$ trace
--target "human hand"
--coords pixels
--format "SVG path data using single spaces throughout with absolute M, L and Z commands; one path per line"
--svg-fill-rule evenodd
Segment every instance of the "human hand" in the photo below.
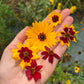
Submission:
M 48 60 L 43 60 L 41 57 L 38 61 L 37 59 L 37 64 L 40 65 L 44 66 L 43 67 L 42 69 L 43 69 L 41 72 L 41 79 L 36 82 L 38 83 L 35 83 L 34 79 L 33 79 L 29 81 L 27 79 L 26 74 L 25 76 L 24 72 L 19 65 L 20 62 L 18 61 L 17 63 L 12 57 L 12 53 L 10 51 L 15 48 L 16 48 L 17 42 L 19 42 L 23 44 L 24 42 L 27 38 L 26 34 L 25 36 L 25 31 L 28 30 L 29 27 L 25 27 L 14 39 L 5 49 L 2 56 L 0 64 L 0 84 L 44 84 L 46 81 L 50 76 L 53 72 L 57 63 L 58 63 L 58 59 L 56 59 L 54 58 L 53 64 L 49 63 Z M 63 30 L 63 27 L 66 23 L 69 27 L 72 23 L 73 21 L 73 19 L 70 15 L 69 17 L 70 13 L 70 10 L 68 9 L 64 9 L 62 12 L 58 10 L 53 10 L 56 12 L 60 12 L 62 15 L 62 20 L 61 24 L 60 24 L 56 26 L 54 31 L 58 32 Z M 62 56 L 65 51 L 67 47 L 67 45 L 61 46 L 59 42 L 55 47 L 54 45 L 53 52 L 59 55 L 60 56 Z M 41 56 L 41 52 L 39 52 L 38 55 Z M 44 18 L 47 20 L 48 20 L 48 17 Z

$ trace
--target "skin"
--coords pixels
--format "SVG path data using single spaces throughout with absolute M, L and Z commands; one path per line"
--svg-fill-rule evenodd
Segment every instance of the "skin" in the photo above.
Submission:
M 48 60 L 43 60 L 41 57 L 38 61 L 37 59 L 37 64 L 39 65 L 43 65 L 43 68 L 41 70 L 41 79 L 36 82 L 38 83 L 35 83 L 34 79 L 33 79 L 29 81 L 28 80 L 25 74 L 24 69 L 23 71 L 19 65 L 20 62 L 19 61 L 15 61 L 12 57 L 12 53 L 9 51 L 12 50 L 14 48 L 16 48 L 17 42 L 19 42 L 24 43 L 24 42 L 27 38 L 25 34 L 25 31 L 29 29 L 28 25 L 27 27 L 25 27 L 22 31 L 18 33 L 14 39 L 5 49 L 2 56 L 0 63 L 0 84 L 44 84 L 51 75 L 55 69 L 56 65 L 58 62 L 58 61 L 55 57 L 52 65 L 50 62 L 49 64 Z M 61 24 L 57 25 L 54 30 L 54 31 L 59 32 L 59 31 L 63 31 L 63 27 L 66 23 L 69 27 L 72 23 L 73 21 L 73 19 L 70 15 L 69 17 L 70 13 L 70 11 L 71 10 L 67 9 L 62 10 L 64 11 L 54 10 L 56 12 L 60 12 L 62 15 L 62 20 Z M 51 49 L 53 49 L 53 52 L 57 54 L 61 57 L 65 51 L 67 47 L 66 45 L 62 46 L 61 47 L 60 43 L 59 43 Z M 38 55 L 42 57 L 39 51 Z M 48 20 L 48 16 L 44 19 L 47 20 Z

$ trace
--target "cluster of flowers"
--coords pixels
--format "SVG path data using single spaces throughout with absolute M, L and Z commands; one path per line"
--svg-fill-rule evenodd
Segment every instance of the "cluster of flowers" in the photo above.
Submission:
M 62 15 L 58 12 L 53 11 L 50 15 L 49 13 L 48 19 L 49 19 L 48 23 L 45 19 L 45 21 L 32 23 L 32 27 L 28 30 L 27 29 L 26 34 L 28 38 L 26 39 L 24 44 L 23 44 L 19 42 L 18 43 L 16 46 L 17 46 L 17 49 L 12 49 L 12 54 L 13 52 L 12 58 L 16 60 L 20 60 L 21 62 L 20 61 L 20 65 L 25 71 L 25 73 L 29 81 L 30 80 L 31 80 L 33 77 L 36 83 L 38 79 L 41 79 L 41 74 L 40 72 L 42 71 L 42 67 L 44 66 L 40 65 L 37 65 L 37 64 L 36 60 L 40 59 L 40 56 L 38 56 L 38 52 L 41 51 L 41 53 L 42 59 L 46 60 L 48 58 L 49 63 L 53 64 L 51 63 L 53 63 L 53 58 L 61 59 L 60 58 L 60 56 L 59 56 L 50 49 L 54 44 L 55 46 L 57 42 L 60 42 L 63 47 L 64 44 L 68 44 L 66 45 L 70 46 L 70 40 L 77 42 L 76 41 L 74 35 L 78 33 L 78 31 L 77 33 L 74 29 L 74 27 L 72 24 L 69 28 L 67 25 L 64 25 L 64 31 L 61 31 L 57 34 L 54 30 L 54 29 L 57 25 L 61 23 Z M 58 38 L 58 39 L 55 38 L 59 37 Z

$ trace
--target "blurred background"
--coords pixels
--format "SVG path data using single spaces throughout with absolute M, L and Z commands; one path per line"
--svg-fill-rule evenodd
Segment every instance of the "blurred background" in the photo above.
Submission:
M 54 72 L 51 77 L 50 77 L 46 83 L 47 84 L 84 84 L 84 0 L 0 0 L 0 58 L 1 58 L 3 51 L 7 45 L 11 42 L 18 32 L 26 26 L 31 26 L 32 24 L 32 22 L 38 21 L 42 21 L 52 10 L 56 9 L 63 10 L 65 8 L 69 8 L 71 11 L 71 15 L 74 19 L 74 21 L 73 23 L 75 27 L 75 30 L 79 31 L 79 33 L 76 37 L 77 41 L 77 43 L 71 42 L 71 45 L 64 54 L 62 58 L 59 62 Z

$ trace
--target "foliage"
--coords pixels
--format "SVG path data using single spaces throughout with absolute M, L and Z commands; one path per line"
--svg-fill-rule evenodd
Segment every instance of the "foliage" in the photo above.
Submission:
M 9 6 L 5 4 L 2 4 L 2 2 L 0 2 L 0 56 L 1 54 L 1 53 L 3 50 L 12 39 L 13 35 L 10 29 L 8 28 L 11 26 L 17 25 L 15 24 L 15 20 L 16 19 L 12 18 L 13 14 L 13 11 L 9 9 Z
M 65 56 L 64 56 L 60 62 L 58 63 L 56 68 L 53 74 L 52 76 L 51 74 L 51 76 L 45 84 L 65 84 L 68 79 L 69 81 L 70 79 L 71 83 L 72 84 L 76 83 L 74 84 L 80 84 L 84 83 L 84 68 L 82 67 L 84 67 L 80 62 L 76 61 L 75 62 L 71 60 L 69 59 L 71 58 L 67 59 L 69 58 Z M 75 66 L 79 66 L 80 68 L 80 69 L 79 73 L 75 73 L 74 68 Z M 65 57 L 66 57 L 67 61 L 65 62 L 69 64 L 66 66 L 64 66 L 64 61 Z M 72 61 L 70 65 L 68 62 Z

